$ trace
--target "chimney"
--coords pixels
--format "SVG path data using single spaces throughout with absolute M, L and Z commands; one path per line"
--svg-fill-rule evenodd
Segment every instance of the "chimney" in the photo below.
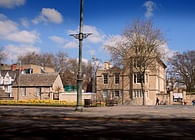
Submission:
M 11 66 L 11 70 L 14 71 L 16 71 L 16 64 L 12 64 Z
M 111 68 L 112 68 L 111 60 L 110 62 L 109 60 L 108 67 Z
M 106 69 L 104 70 L 109 69 L 109 66 L 107 61 L 105 61 L 104 64 L 104 69 Z

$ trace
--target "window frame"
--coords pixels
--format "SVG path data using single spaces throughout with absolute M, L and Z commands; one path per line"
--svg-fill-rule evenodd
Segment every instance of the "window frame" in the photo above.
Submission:
M 108 91 L 107 90 L 103 90 L 103 98 L 107 98 L 108 96 Z M 106 94 L 105 95 L 105 93 L 106 93 Z
M 115 73 L 115 83 L 117 86 L 120 82 L 120 74 L 119 73 Z
M 120 97 L 119 90 L 115 90 L 114 93 L 115 97 Z
M 26 96 L 26 88 L 22 88 L 22 96 Z
M 137 73 L 134 73 L 134 77 L 133 78 L 134 84 L 141 84 L 141 76 L 143 76 L 143 83 L 145 83 L 145 76 L 144 78 L 145 74 L 141 75 L 138 71 Z
M 104 85 L 108 84 L 108 74 L 104 73 L 106 74 L 103 74 L 103 81 Z
M 37 90 L 37 96 L 41 96 L 41 87 L 38 87 Z

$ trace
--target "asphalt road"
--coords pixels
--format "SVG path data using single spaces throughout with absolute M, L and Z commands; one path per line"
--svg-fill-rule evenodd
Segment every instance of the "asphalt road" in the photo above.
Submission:
M 106 140 L 115 139 L 113 140 L 124 139 L 171 139 L 175 140 L 179 139 L 183 140 L 190 139 L 195 140 L 195 122 L 193 121 L 149 121 L 145 120 L 141 121 L 142 120 L 136 121 L 129 120 L 123 121 L 111 121 L 97 120 L 99 121 L 91 120 L 84 120 L 64 118 L 58 119 L 53 118 L 49 119 L 39 118 L 35 117 L 31 118 L 19 117 L 21 118 L 15 117 L 0 117 L 0 139 L 2 140 L 6 139 L 13 140 L 63 140 L 75 139 Z
M 165 140 L 169 139 L 178 140 L 195 139 L 195 106 L 123 106 L 88 108 L 84 108 L 84 112 L 75 112 L 74 109 L 76 108 L 68 107 L 59 107 L 27 106 L 0 106 L 0 140 L 57 140 L 82 139 L 97 140 L 108 140 L 112 139 L 116 140 L 123 139 L 154 139 L 158 140 L 161 139 Z

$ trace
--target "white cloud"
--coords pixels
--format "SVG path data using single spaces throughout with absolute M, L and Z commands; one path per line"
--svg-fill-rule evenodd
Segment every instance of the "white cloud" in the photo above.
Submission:
M 6 38 L 8 40 L 9 40 L 21 43 L 26 43 L 33 44 L 37 42 L 40 42 L 39 35 L 36 31 L 33 31 L 31 32 L 23 30 L 24 31 L 19 31 L 8 35 Z
M 71 49 L 74 48 L 78 48 L 78 43 L 75 41 L 71 41 L 67 43 L 66 43 L 63 48 Z
M 109 38 L 109 39 L 104 42 L 102 48 L 101 46 L 102 51 L 103 49 L 107 51 L 108 48 L 111 47 L 116 47 L 116 49 L 118 49 L 118 45 L 122 43 L 124 44 L 128 43 L 128 40 L 123 37 L 120 35 L 115 35 L 110 37 Z M 164 44 L 159 46 L 158 48 L 161 54 L 162 58 L 163 61 L 167 61 L 168 59 L 169 58 L 173 56 L 176 51 L 169 49 L 167 44 L 165 42 Z M 126 48 L 124 47 L 120 48 L 126 50 Z
M 26 0 L 0 0 L 0 7 L 9 8 L 13 8 L 19 6 L 24 5 Z
M 145 17 L 148 18 L 153 16 L 153 9 L 156 5 L 154 2 L 149 0 L 150 1 L 146 1 L 143 6 L 147 8 L 146 9 Z
M 66 42 L 66 39 L 62 38 L 63 37 L 53 36 L 49 36 L 48 38 L 53 41 L 57 43 L 62 44 Z
M 39 53 L 40 52 L 40 48 L 32 46 L 33 45 L 22 45 L 18 46 L 10 44 L 6 46 L 5 45 L 4 52 L 6 53 L 8 61 L 17 60 L 18 56 L 24 55 L 28 53 L 33 52 Z
M 10 20 L 0 20 L 0 36 L 3 37 L 9 34 L 18 30 L 17 24 L 14 22 Z
M 39 24 L 37 23 L 43 22 L 47 23 L 50 22 L 58 24 L 62 23 L 63 19 L 62 15 L 57 10 L 49 8 L 42 8 L 41 14 L 39 16 L 32 20 L 32 22 L 35 24 Z
M 174 54 L 176 51 L 169 49 L 167 44 L 166 43 L 162 45 L 159 47 L 159 51 L 160 50 L 162 57 L 163 61 L 166 61 L 164 62 L 168 61 L 168 59 L 174 56 Z
M 0 20 L 4 20 L 8 18 L 3 14 L 0 13 Z
M 25 28 L 29 27 L 29 23 L 27 19 L 26 18 L 22 18 L 21 20 L 21 24 L 25 27 L 27 27 Z
M 84 33 L 92 33 L 92 35 L 90 35 L 87 39 L 89 42 L 94 43 L 99 43 L 103 42 L 105 38 L 105 34 L 99 32 L 95 26 L 93 26 L 85 25 L 83 28 Z
M 82 63 L 83 63 L 87 64 L 89 61 L 87 59 L 83 58 L 82 59 Z M 77 59 L 77 63 L 79 59 L 77 57 L 76 61 Z
M 95 56 L 96 55 L 96 51 L 94 50 L 88 50 L 88 52 L 91 56 Z
M 41 42 L 39 37 L 39 33 L 36 31 L 28 31 L 24 30 L 20 31 L 18 28 L 18 27 L 17 23 L 14 22 L 8 19 L 7 18 L 5 15 L 1 14 L 0 17 L 1 17 L 0 20 L 0 39 L 8 40 L 20 43 L 24 43 L 33 44 L 37 42 Z
M 94 44 L 98 43 L 102 43 L 105 39 L 106 35 L 98 30 L 95 26 L 84 25 L 83 28 L 83 33 L 92 33 L 92 35 L 88 36 L 86 40 L 87 41 L 91 43 L 96 43 Z M 75 30 L 70 30 L 69 29 L 68 34 L 75 34 L 75 33 L 77 34 L 79 30 L 79 29 Z
M 104 41 L 103 46 L 117 46 L 117 43 L 121 42 L 123 39 L 121 35 L 113 35 L 109 37 L 109 39 Z

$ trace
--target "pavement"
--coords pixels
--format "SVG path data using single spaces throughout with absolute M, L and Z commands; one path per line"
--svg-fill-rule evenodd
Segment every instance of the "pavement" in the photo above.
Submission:
M 128 105 L 121 106 L 123 105 L 108 107 L 87 107 L 83 108 L 83 112 L 76 112 L 74 107 L 62 107 L 40 106 L 9 106 L 1 105 L 0 108 L 0 117 L 22 117 L 45 118 L 72 119 L 101 120 L 180 120 L 184 120 L 195 121 L 195 106 L 184 106 L 180 105 L 176 106 L 175 105 L 169 106 L 162 105 L 156 106 L 126 106 Z
M 55 139 L 62 140 L 84 139 L 95 140 L 115 140 L 144 139 L 163 139 L 170 140 L 168 139 L 181 140 L 193 140 L 195 136 L 195 106 L 165 106 L 161 105 L 157 106 L 125 106 L 101 107 L 92 107 L 84 108 L 83 112 L 75 112 L 75 107 L 62 107 L 40 106 L 4 106 L 0 105 L 0 140 L 15 140 L 51 140 Z

